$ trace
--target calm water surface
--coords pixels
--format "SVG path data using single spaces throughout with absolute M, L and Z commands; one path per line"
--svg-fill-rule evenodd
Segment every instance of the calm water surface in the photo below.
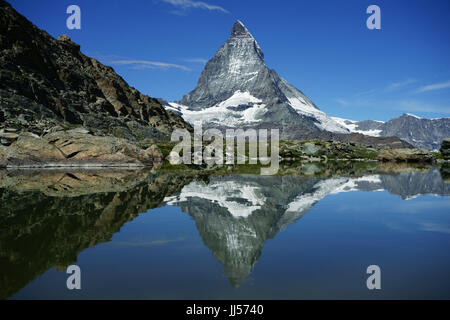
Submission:
M 235 175 L 205 178 L 181 176 L 173 173 L 97 172 L 1 173 L 0 298 L 21 299 L 320 299 L 450 298 L 450 183 L 446 183 L 437 168 L 384 174 L 375 173 L 328 178 L 299 176 L 265 177 L 254 175 Z M 76 263 L 81 269 L 82 289 L 71 291 L 66 288 L 66 267 Z M 368 290 L 366 286 L 368 265 L 378 265 L 381 269 L 381 290 Z

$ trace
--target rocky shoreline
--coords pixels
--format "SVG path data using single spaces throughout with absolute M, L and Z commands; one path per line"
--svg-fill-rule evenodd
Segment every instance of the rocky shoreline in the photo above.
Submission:
M 157 147 L 153 146 L 143 149 L 130 141 L 126 139 L 109 136 L 94 136 L 86 129 L 78 128 L 66 131 L 58 131 L 40 136 L 27 131 L 12 134 L 6 130 L 0 131 L 0 136 L 9 138 L 8 145 L 0 145 L 0 167 L 13 168 L 24 168 L 99 167 L 117 167 L 128 168 L 153 167 L 156 162 L 161 162 L 162 156 Z
M 45 133 L 40 136 L 24 129 L 10 128 L 0 129 L 0 137 L 2 141 L 0 148 L 0 168 L 86 168 L 104 167 L 133 168 L 152 167 L 168 158 L 169 154 L 175 143 L 165 142 L 145 143 L 112 136 L 96 136 L 88 129 L 82 127 L 66 130 L 59 126 L 53 128 L 52 132 Z M 349 142 L 313 140 L 280 141 L 279 162 L 288 161 L 319 161 L 373 161 L 390 162 L 429 163 L 444 162 L 448 161 L 448 142 L 444 142 L 440 153 L 435 153 L 420 149 L 367 146 Z

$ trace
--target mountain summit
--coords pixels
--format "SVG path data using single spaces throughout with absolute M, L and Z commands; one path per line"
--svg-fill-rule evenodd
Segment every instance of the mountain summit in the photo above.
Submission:
M 292 139 L 301 137 L 306 133 L 325 131 L 348 133 L 349 130 L 318 109 L 313 102 L 300 91 L 283 79 L 273 70 L 269 69 L 266 65 L 263 52 L 260 46 L 241 21 L 236 21 L 232 28 L 230 37 L 206 64 L 195 89 L 186 95 L 177 103 L 171 103 L 165 108 L 179 113 L 186 121 L 193 123 L 199 120 L 203 122 L 204 127 L 225 128 L 280 128 L 282 138 Z
M 249 37 L 253 38 L 253 37 L 241 21 L 237 20 L 233 26 L 231 35 L 234 37 Z

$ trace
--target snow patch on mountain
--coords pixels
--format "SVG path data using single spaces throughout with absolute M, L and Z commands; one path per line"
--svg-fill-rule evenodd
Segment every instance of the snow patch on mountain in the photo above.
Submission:
M 315 124 L 319 129 L 339 133 L 348 133 L 349 131 L 346 126 L 344 126 L 332 118 L 328 116 L 322 111 L 318 109 L 312 105 L 307 103 L 303 97 L 298 96 L 294 97 L 288 98 L 290 104 L 293 109 L 298 113 L 315 119 L 319 122 Z
M 238 125 L 247 124 L 252 124 L 261 121 L 261 118 L 267 111 L 261 100 L 253 96 L 249 92 L 245 92 L 238 90 L 228 99 L 213 106 L 208 108 L 196 109 L 176 103 L 172 102 L 165 108 L 180 114 L 184 120 L 192 124 L 199 121 L 205 121 L 221 126 L 233 127 Z
M 404 114 L 407 116 L 413 117 L 417 119 L 422 119 L 422 118 L 413 114 L 407 113 Z
M 337 117 L 331 117 L 335 122 L 339 123 L 339 124 L 347 129 L 352 133 L 359 133 L 370 136 L 378 137 L 382 136 L 381 135 L 382 130 L 379 129 L 365 130 L 358 129 L 358 121 L 350 120 Z M 376 121 L 374 122 L 385 123 L 381 121 L 380 121 Z

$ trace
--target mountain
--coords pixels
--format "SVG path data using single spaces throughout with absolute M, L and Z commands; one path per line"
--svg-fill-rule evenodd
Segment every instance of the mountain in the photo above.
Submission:
M 380 121 L 355 121 L 329 116 L 322 111 L 307 97 L 303 93 L 266 66 L 263 51 L 249 31 L 241 22 L 237 21 L 232 27 L 231 36 L 207 63 L 194 90 L 187 94 L 178 102 L 169 103 L 161 101 L 166 108 L 182 116 L 184 120 L 192 124 L 200 120 L 205 128 L 281 128 L 281 139 L 319 139 L 354 142 L 370 145 L 400 147 L 409 147 L 413 146 L 430 150 L 437 150 L 443 138 L 450 136 L 449 118 L 443 119 L 420 119 L 409 114 L 385 123 Z
M 225 128 L 280 128 L 281 136 L 287 138 L 298 138 L 309 132 L 319 132 L 324 130 L 333 132 L 348 133 L 348 129 L 334 120 L 319 109 L 308 97 L 266 66 L 263 52 L 255 39 L 241 22 L 237 21 L 232 27 L 231 36 L 206 64 L 195 89 L 186 95 L 178 103 L 169 103 L 166 108 L 180 114 L 190 124 L 202 119 L 204 127 Z
M 60 123 L 64 123 L 89 128 L 95 135 L 111 135 L 132 140 L 143 138 L 160 139 L 167 138 L 175 127 L 186 128 L 190 127 L 178 116 L 165 110 L 157 100 L 141 93 L 126 83 L 113 69 L 81 53 L 80 46 L 70 40 L 68 36 L 60 36 L 57 40 L 44 31 L 39 29 L 4 1 L 0 0 L 0 123 L 6 123 L 6 126 L 23 128 L 39 135 L 51 129 Z
M 410 114 L 405 113 L 401 116 L 390 120 L 386 122 L 369 120 L 363 121 L 355 121 L 338 118 L 333 118 L 334 120 L 347 127 L 351 132 L 355 132 L 377 137 L 397 137 L 407 142 L 416 147 L 432 151 L 438 151 L 444 138 L 450 137 L 450 118 L 428 119 L 423 118 Z

